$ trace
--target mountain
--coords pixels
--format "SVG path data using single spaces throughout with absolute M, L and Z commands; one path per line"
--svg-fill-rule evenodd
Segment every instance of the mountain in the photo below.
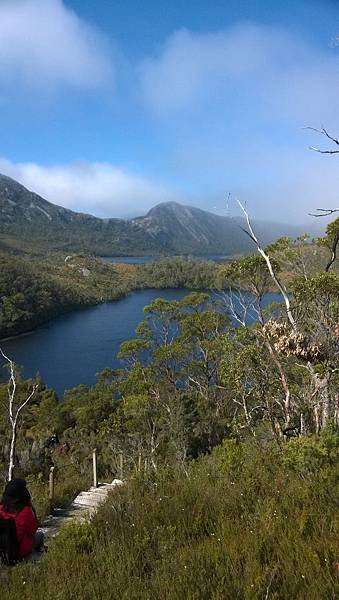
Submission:
M 206 255 L 211 254 L 234 254 L 247 252 L 253 249 L 252 241 L 240 230 L 239 225 L 245 225 L 241 218 L 222 217 L 191 206 L 186 206 L 173 202 L 161 203 L 150 210 L 146 215 L 132 219 L 102 219 L 83 213 L 78 213 L 51 203 L 41 197 L 7 176 L 0 175 L 0 247 L 17 251 L 43 251 L 54 250 L 89 253 L 97 255 L 188 254 Z M 263 243 L 267 244 L 282 235 L 296 236 L 304 232 L 302 227 L 260 222 L 254 222 L 255 228 Z
M 184 206 L 175 202 L 166 202 L 158 205 L 151 209 L 146 216 L 131 220 L 132 224 L 137 224 L 141 227 L 162 247 L 173 253 L 189 253 L 201 255 L 216 254 L 235 254 L 253 250 L 253 242 L 241 231 L 240 227 L 246 227 L 245 220 L 240 217 L 235 218 L 220 216 L 192 206 Z M 262 241 L 267 244 L 284 235 L 295 237 L 304 232 L 304 228 L 300 226 L 293 226 L 282 224 L 254 221 L 255 229 Z
M 100 219 L 90 215 L 75 212 L 53 204 L 47 201 L 7 176 L 0 175 L 0 246 L 5 249 L 24 250 L 57 250 L 90 253 L 99 255 L 120 254 L 135 254 L 139 251 L 144 252 L 160 252 L 150 236 L 145 235 L 143 229 L 127 220 L 119 219 Z

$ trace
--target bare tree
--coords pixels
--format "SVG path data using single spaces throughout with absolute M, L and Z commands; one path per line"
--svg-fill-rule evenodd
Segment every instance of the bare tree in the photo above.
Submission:
M 33 383 L 31 392 L 28 395 L 23 401 L 16 402 L 17 386 L 14 362 L 6 355 L 0 347 L 0 353 L 7 362 L 9 366 L 10 375 L 7 388 L 8 396 L 8 413 L 11 431 L 11 436 L 9 457 L 8 470 L 8 482 L 13 478 L 13 476 L 15 465 L 15 455 L 17 436 L 18 419 L 21 412 L 28 404 L 35 394 L 38 388 L 38 384 Z
M 293 316 L 287 291 L 283 285 L 278 278 L 276 274 L 269 256 L 264 250 L 261 245 L 254 231 L 247 211 L 242 203 L 238 199 L 237 201 L 245 216 L 248 228 L 248 230 L 241 228 L 252 240 L 255 244 L 259 253 L 264 259 L 267 265 L 271 277 L 281 293 L 285 304 L 287 316 L 293 330 L 297 330 L 297 326 Z

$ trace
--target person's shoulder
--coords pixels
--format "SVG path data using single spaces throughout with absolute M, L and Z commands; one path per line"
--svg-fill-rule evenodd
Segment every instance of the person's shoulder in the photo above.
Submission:
M 17 519 L 22 520 L 20 519 L 24 520 L 28 518 L 31 519 L 32 517 L 35 518 L 34 515 L 33 511 L 31 507 L 32 506 L 25 506 L 17 514 Z

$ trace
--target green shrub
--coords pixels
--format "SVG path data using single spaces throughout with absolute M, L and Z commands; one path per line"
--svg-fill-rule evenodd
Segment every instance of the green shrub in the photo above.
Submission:
M 122 488 L 112 492 L 91 523 L 72 525 L 63 531 L 38 569 L 20 566 L 11 571 L 4 592 L 9 600 L 18 598 L 43 600 L 68 599 L 159 599 L 204 598 L 254 600 L 267 597 L 273 599 L 328 600 L 337 597 L 334 564 L 338 559 L 337 491 L 335 477 L 328 477 L 338 440 L 335 433 L 327 432 L 325 436 L 290 441 L 282 450 L 273 443 L 238 443 L 230 441 L 217 448 L 208 456 L 198 459 L 183 470 L 165 467 L 148 476 L 137 475 Z
M 286 445 L 284 451 L 284 456 L 283 460 L 285 465 L 301 473 L 314 473 L 320 468 L 339 464 L 339 437 L 335 430 L 328 429 L 323 431 L 319 437 L 314 436 L 295 438 L 290 440 Z

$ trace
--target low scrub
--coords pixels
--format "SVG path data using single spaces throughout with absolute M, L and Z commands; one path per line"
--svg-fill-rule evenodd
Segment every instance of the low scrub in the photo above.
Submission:
M 328 600 L 336 597 L 336 566 L 338 559 L 337 493 L 339 445 L 337 434 L 328 430 L 321 436 L 293 440 L 280 448 L 276 443 L 251 441 L 239 443 L 234 440 L 226 441 L 209 455 L 198 459 L 185 469 L 162 467 L 156 474 L 138 475 L 123 488 L 112 493 L 91 524 L 79 524 L 68 526 L 51 546 L 47 556 L 40 566 L 21 565 L 11 570 L 2 581 L 4 598 L 13 599 L 70 599 L 74 600 L 115 599 L 246 599 L 287 599 Z

